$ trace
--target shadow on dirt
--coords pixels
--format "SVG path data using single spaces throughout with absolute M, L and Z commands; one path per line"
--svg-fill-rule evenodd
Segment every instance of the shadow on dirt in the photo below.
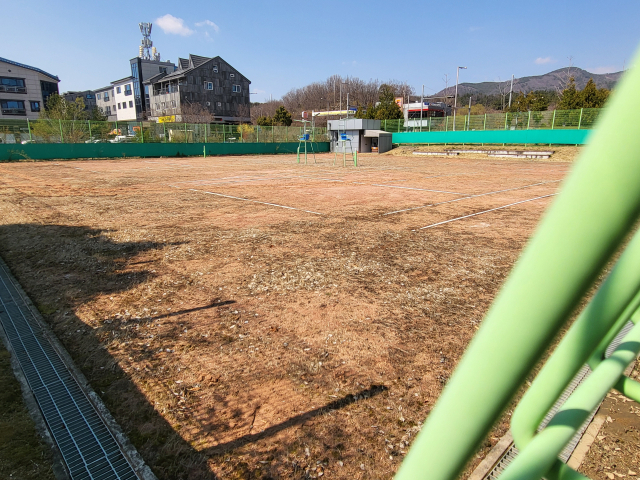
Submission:
M 192 447 L 164 417 L 163 403 L 155 402 L 149 391 L 142 392 L 137 385 L 154 383 L 179 406 L 173 391 L 150 374 L 131 367 L 125 359 L 151 361 L 163 352 L 144 343 L 142 332 L 147 325 L 158 320 L 234 304 L 233 299 L 218 299 L 206 305 L 154 316 L 152 311 L 145 317 L 116 318 L 103 312 L 92 310 L 89 315 L 96 319 L 95 325 L 90 325 L 73 313 L 117 293 L 122 295 L 154 280 L 156 268 L 163 257 L 162 251 L 174 247 L 177 243 L 129 242 L 113 241 L 111 232 L 85 227 L 33 224 L 0 225 L 0 254 L 62 343 L 144 459 L 160 480 L 183 480 L 218 479 L 207 462 L 214 461 L 236 479 L 271 479 L 260 470 L 253 470 L 241 461 L 242 455 L 228 463 L 227 454 L 253 442 L 271 437 L 288 428 L 299 426 L 329 411 L 344 408 L 361 399 L 375 396 L 386 391 L 386 387 L 375 386 L 288 419 L 259 432 L 246 434 L 234 440 L 200 451 Z M 287 452 L 288 445 L 274 444 L 268 448 Z M 289 478 L 306 478 L 304 473 L 296 471 Z M 227 430 L 231 425 L 221 425 Z

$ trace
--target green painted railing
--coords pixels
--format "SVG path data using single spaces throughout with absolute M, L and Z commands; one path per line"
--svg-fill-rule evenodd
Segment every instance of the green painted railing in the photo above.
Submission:
M 251 143 L 279 143 L 296 142 L 304 132 L 304 127 L 206 124 L 141 122 L 133 121 L 109 122 L 83 121 L 0 119 L 0 144 L 53 143 L 75 144 L 80 143 Z M 311 140 L 315 142 L 328 141 L 326 128 L 306 128 Z
M 468 115 L 458 114 L 454 120 L 454 116 L 442 117 L 426 117 L 421 121 L 417 119 L 403 120 L 382 120 L 381 128 L 386 131 L 394 133 L 407 132 L 437 132 L 460 131 L 509 130 L 525 130 L 548 129 L 552 130 L 575 129 L 592 129 L 603 110 L 594 108 L 584 109 L 495 113 L 478 115 Z
M 397 474 L 396 480 L 452 480 L 458 476 L 532 370 L 540 360 L 605 267 L 633 229 L 640 215 L 640 125 L 635 115 L 640 108 L 640 68 L 628 72 L 619 84 L 581 156 L 493 304 Z M 586 479 L 558 460 L 558 454 L 612 387 L 633 400 L 640 401 L 640 384 L 624 376 L 624 370 L 640 352 L 640 271 L 640 234 L 636 234 L 598 291 L 562 340 L 518 405 L 512 417 L 512 433 L 520 454 L 502 474 L 502 479 Z M 575 391 L 543 430 L 536 432 L 543 417 L 584 362 L 588 362 L 594 371 Z M 636 324 L 610 358 L 604 359 L 603 348 L 629 319 Z

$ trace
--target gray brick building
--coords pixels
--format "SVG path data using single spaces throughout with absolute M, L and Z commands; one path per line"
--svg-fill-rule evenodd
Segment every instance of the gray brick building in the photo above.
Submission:
M 217 122 L 232 123 L 250 122 L 250 80 L 248 79 L 219 56 L 211 58 L 194 55 L 189 55 L 188 59 L 179 58 L 177 71 L 169 73 L 160 73 L 143 82 L 149 86 L 150 104 L 150 120 L 156 120 L 160 117 L 175 117 L 175 121 L 182 121 L 183 110 L 190 105 L 200 105 L 208 110 Z
M 59 93 L 58 86 L 59 78 L 38 68 L 23 64 L 4 58 L 0 58 L 0 119 L 37 119 L 43 110 L 50 95 Z

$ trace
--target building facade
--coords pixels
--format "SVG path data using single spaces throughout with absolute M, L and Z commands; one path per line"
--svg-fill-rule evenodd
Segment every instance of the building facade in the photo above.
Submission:
M 109 86 L 95 90 L 96 105 L 102 114 L 106 116 L 108 121 L 113 121 L 117 120 L 117 105 L 115 102 L 115 90 L 112 84 Z
M 213 58 L 190 55 L 188 59 L 179 58 L 177 71 L 169 73 L 159 73 L 145 82 L 145 86 L 149 86 L 150 98 L 150 120 L 157 120 L 164 116 L 170 121 L 184 121 L 194 106 L 205 109 L 211 114 L 213 121 L 229 123 L 250 122 L 250 96 L 249 87 L 252 82 L 219 56 Z
M 149 86 L 143 83 L 150 78 L 162 73 L 167 74 L 174 72 L 176 69 L 176 65 L 169 61 L 152 60 L 139 57 L 136 57 L 130 60 L 131 70 L 131 75 L 134 79 L 133 87 L 134 97 L 134 103 L 138 120 L 146 120 L 150 112 L 150 105 Z
M 137 120 L 136 110 L 134 101 L 133 88 L 135 79 L 132 75 L 119 80 L 112 82 L 114 93 L 114 103 L 116 106 L 116 120 L 118 121 Z
M 0 57 L 0 119 L 37 119 L 45 107 L 48 98 L 52 93 L 59 94 L 58 88 L 59 78 L 40 69 L 6 59 Z
M 80 92 L 76 91 L 63 92 L 62 96 L 66 101 L 71 102 L 75 102 L 76 98 L 82 98 L 84 102 L 85 106 L 85 111 L 91 112 L 97 105 L 96 103 L 95 92 L 91 90 L 90 90 Z

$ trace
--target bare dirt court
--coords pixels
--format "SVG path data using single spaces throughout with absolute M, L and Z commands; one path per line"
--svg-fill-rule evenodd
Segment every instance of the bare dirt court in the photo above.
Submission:
M 571 165 L 566 162 L 362 155 L 360 168 L 333 166 L 333 157 L 323 154 L 306 166 L 296 164 L 294 156 L 114 160 L 0 164 L 0 253 L 159 478 L 391 478 L 495 295 Z M 512 203 L 510 207 L 429 228 L 423 227 Z

